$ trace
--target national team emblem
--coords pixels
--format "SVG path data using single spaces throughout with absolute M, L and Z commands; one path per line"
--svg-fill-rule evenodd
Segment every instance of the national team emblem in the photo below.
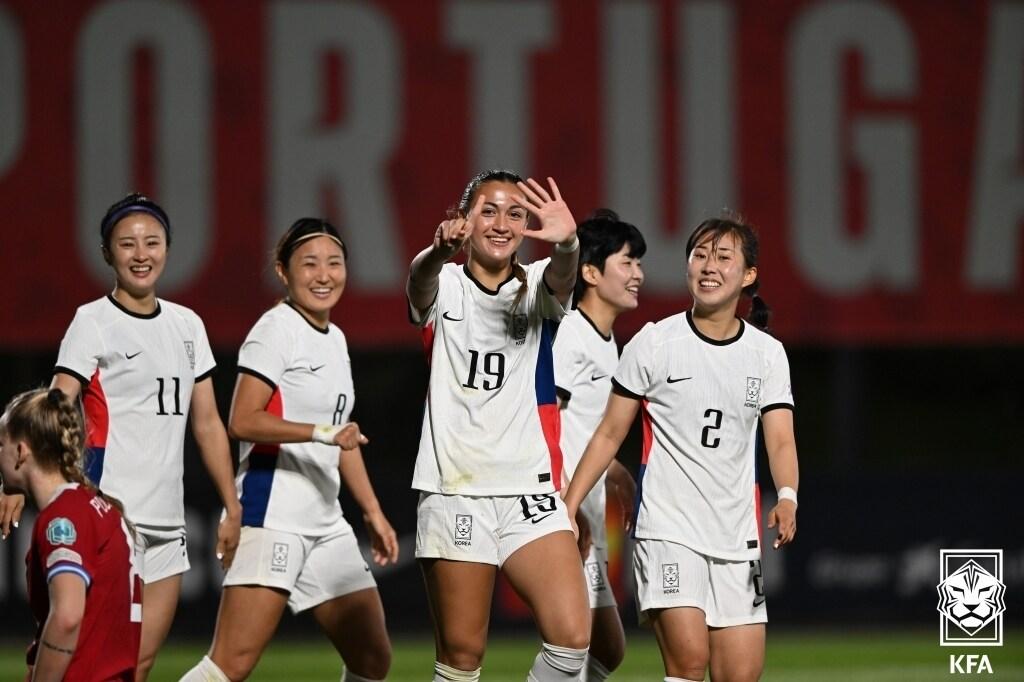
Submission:
M 184 341 L 185 350 L 189 360 L 191 369 L 195 370 L 195 358 L 194 345 L 193 341 L 188 340 Z
M 605 587 L 604 578 L 600 566 L 597 562 L 585 563 L 585 567 L 589 583 L 592 588 L 597 591 L 602 591 Z
M 467 515 L 457 514 L 455 518 L 455 540 L 471 540 L 473 523 L 471 515 Z
M 672 563 L 668 564 L 662 564 L 663 589 L 679 588 L 679 574 L 678 563 Z
M 524 314 L 514 314 L 512 320 L 512 336 L 517 345 L 521 345 L 525 340 L 528 328 L 528 317 Z
M 287 568 L 289 548 L 288 544 L 284 543 L 273 543 L 272 554 L 271 569 L 277 572 L 281 572 Z
M 937 609 L 940 614 L 940 646 L 1002 646 L 1003 614 L 1005 610 L 1005 585 L 1002 581 L 1002 550 L 996 549 L 976 550 L 953 550 L 941 549 L 940 554 L 940 581 L 937 586 L 939 598 Z
M 73 545 L 77 538 L 76 528 L 69 518 L 62 517 L 58 517 L 49 522 L 46 531 L 47 540 L 53 545 Z
M 757 407 L 760 398 L 761 384 L 762 382 L 760 378 L 754 377 L 746 377 L 745 404 L 746 407 Z

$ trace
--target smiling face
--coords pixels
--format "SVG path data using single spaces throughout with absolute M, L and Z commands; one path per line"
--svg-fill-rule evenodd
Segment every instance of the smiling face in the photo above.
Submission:
M 708 313 L 731 309 L 733 315 L 743 288 L 753 283 L 757 276 L 757 267 L 747 267 L 742 250 L 742 244 L 733 231 L 722 233 L 716 244 L 714 234 L 710 233 L 698 241 L 689 256 L 687 267 L 687 285 L 696 309 Z
M 635 309 L 639 302 L 639 291 L 644 281 L 644 275 L 639 258 L 631 256 L 631 245 L 626 242 L 619 251 L 608 256 L 605 261 L 603 274 L 595 265 L 585 264 L 582 269 L 582 275 L 589 286 L 587 291 L 609 305 L 619 313 Z
M 118 288 L 127 291 L 133 298 L 140 299 L 154 294 L 156 284 L 164 269 L 168 250 L 165 231 L 160 222 L 147 213 L 132 213 L 120 220 L 111 230 L 108 245 L 104 250 L 105 259 L 115 272 Z
M 475 206 L 479 196 L 483 196 L 483 204 L 473 232 L 469 240 L 470 258 L 486 268 L 492 270 L 507 266 L 523 239 L 523 232 L 527 227 L 529 213 L 518 199 L 520 193 L 514 184 L 502 181 L 493 181 L 482 184 L 468 205 Z
M 278 276 L 287 289 L 289 299 L 306 317 L 322 326 L 326 325 L 331 311 L 342 295 L 347 279 L 347 270 L 342 248 L 336 240 L 326 235 L 318 235 L 303 242 L 291 252 L 286 265 L 279 262 L 275 265 Z

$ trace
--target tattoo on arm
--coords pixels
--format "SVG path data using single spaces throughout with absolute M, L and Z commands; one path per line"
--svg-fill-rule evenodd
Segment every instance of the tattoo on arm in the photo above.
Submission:
M 45 640 L 42 640 L 42 645 L 47 648 L 67 655 L 73 655 L 75 649 L 68 649 L 56 646 L 52 644 Z

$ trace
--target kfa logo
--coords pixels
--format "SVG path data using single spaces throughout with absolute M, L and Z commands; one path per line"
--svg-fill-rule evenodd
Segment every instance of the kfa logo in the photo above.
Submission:
M 186 353 L 190 363 L 190 368 L 194 370 L 195 368 L 195 360 L 194 343 L 190 340 L 185 340 L 184 343 Z
M 665 593 L 677 593 L 679 585 L 679 571 L 677 563 L 662 564 L 663 589 Z
M 1005 586 L 1002 580 L 1002 550 L 944 550 L 940 551 L 940 581 L 937 586 L 939 600 L 937 608 L 940 614 L 940 646 L 1002 646 Z
M 514 314 L 512 317 L 512 337 L 515 342 L 515 345 L 522 345 L 525 341 L 526 336 L 528 329 L 528 317 L 524 314 Z
M 272 550 L 271 572 L 285 572 L 287 568 L 289 546 L 285 543 L 274 543 Z
M 949 673 L 952 674 L 967 674 L 982 673 L 995 674 L 988 656 L 984 655 L 971 654 L 967 655 L 951 655 Z
M 467 546 L 471 545 L 472 529 L 473 520 L 471 515 L 456 514 L 455 519 L 454 538 L 456 546 Z
M 746 377 L 745 401 L 744 406 L 756 408 L 760 397 L 761 386 L 762 382 L 761 378 L 753 377 Z
M 597 591 L 602 591 L 606 589 L 604 579 L 600 565 L 596 562 L 591 562 L 584 565 L 591 588 Z

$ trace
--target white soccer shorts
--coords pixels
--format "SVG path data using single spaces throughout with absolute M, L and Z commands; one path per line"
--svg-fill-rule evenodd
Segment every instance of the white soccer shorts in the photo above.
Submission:
M 340 596 L 364 589 L 377 587 L 374 578 L 361 554 L 351 526 L 343 519 L 334 531 L 324 536 L 307 536 L 257 527 L 242 527 L 239 545 L 233 561 L 224 578 L 223 586 L 256 585 L 280 589 L 289 592 L 288 606 L 293 613 L 298 613 Z
M 184 527 L 169 528 L 137 525 L 135 529 L 135 542 L 136 562 L 141 579 L 145 583 L 151 583 L 186 572 L 190 567 L 187 550 L 186 532 Z
M 475 562 L 501 566 L 517 550 L 532 541 L 554 532 L 572 529 L 565 505 L 557 493 L 516 496 L 497 496 L 479 497 L 421 492 L 417 508 L 416 557 Z
M 727 561 L 705 556 L 681 544 L 661 540 L 637 539 L 634 548 L 633 561 L 636 595 L 641 624 L 648 620 L 647 610 L 680 607 L 695 607 L 704 611 L 708 627 L 724 627 L 767 622 L 767 616 L 760 560 L 746 561 Z

